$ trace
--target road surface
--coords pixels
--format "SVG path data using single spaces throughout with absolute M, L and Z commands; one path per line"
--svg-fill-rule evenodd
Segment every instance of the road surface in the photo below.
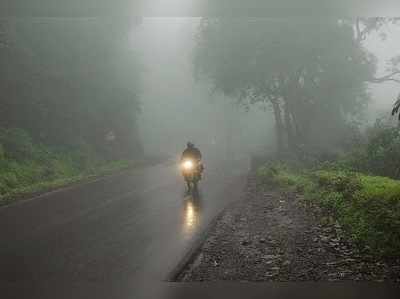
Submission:
M 0 278 L 1 298 L 137 298 L 151 290 L 151 282 L 161 282 L 178 263 L 213 218 L 229 203 L 239 198 L 244 185 L 248 166 L 247 160 L 234 163 L 206 163 L 206 173 L 200 187 L 200 197 L 195 199 L 185 195 L 184 186 L 175 161 L 169 161 L 142 169 L 133 170 L 90 183 L 44 195 L 34 199 L 20 202 L 0 209 Z

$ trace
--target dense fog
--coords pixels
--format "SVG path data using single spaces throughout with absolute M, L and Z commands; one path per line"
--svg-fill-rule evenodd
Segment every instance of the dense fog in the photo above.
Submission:
M 139 26 L 135 27 L 129 37 L 132 49 L 136 49 L 143 65 L 141 102 L 143 108 L 140 120 L 141 137 L 146 151 L 156 154 L 166 153 L 170 155 L 178 154 L 188 139 L 213 152 L 217 151 L 224 156 L 228 147 L 231 152 L 246 154 L 270 151 L 275 147 L 274 124 L 271 106 L 264 104 L 256 105 L 247 109 L 222 92 L 215 90 L 207 80 L 198 79 L 194 72 L 193 59 L 201 18 L 169 18 L 144 18 Z M 362 116 L 361 127 L 375 122 L 376 118 L 383 117 L 389 118 L 390 112 L 398 92 L 398 84 L 394 82 L 385 82 L 377 84 L 366 83 L 365 88 L 370 96 Z M 387 61 L 398 54 L 400 31 L 397 25 L 389 24 L 382 30 L 373 33 L 364 44 L 365 49 L 375 55 L 377 60 L 377 76 L 386 74 Z M 265 26 L 276 21 L 265 19 Z M 282 23 L 292 23 L 290 19 L 283 19 Z M 250 23 L 253 19 L 241 19 Z
M 343 19 L 297 18 L 172 18 L 120 17 L 115 18 L 3 18 L 0 24 L 0 51 L 3 94 L 1 126 L 6 129 L 21 129 L 18 134 L 29 135 L 33 143 L 80 152 L 83 147 L 88 156 L 109 159 L 149 156 L 177 156 L 188 140 L 216 156 L 227 157 L 273 152 L 276 148 L 286 151 L 337 152 L 357 134 L 383 117 L 395 124 L 395 118 L 390 116 L 398 91 L 398 51 L 400 31 L 397 19 L 373 18 Z
M 253 109 L 247 113 L 221 93 L 213 92 L 210 85 L 194 78 L 193 61 L 193 54 L 197 29 L 200 20 L 196 18 L 145 18 L 141 24 L 135 28 L 130 36 L 131 46 L 138 51 L 144 65 L 142 93 L 142 114 L 140 118 L 140 130 L 145 149 L 150 153 L 174 155 L 180 153 L 188 140 L 207 150 L 204 152 L 217 152 L 221 155 L 238 153 L 244 151 L 248 152 L 260 150 L 271 142 L 270 138 L 273 122 L 262 109 Z
M 81 297 L 90 288 L 105 298 L 115 298 L 116 294 L 126 294 L 126 298 L 145 298 L 137 294 L 137 290 L 154 291 L 142 282 L 149 278 L 164 281 L 385 281 L 400 283 L 400 17 L 356 17 L 334 17 L 331 8 L 339 1 L 328 1 L 319 11 L 311 0 L 304 6 L 299 1 L 279 1 L 289 10 L 295 2 L 302 11 L 299 17 L 233 17 L 249 15 L 254 10 L 242 8 L 244 1 L 227 0 L 222 7 L 234 7 L 232 17 L 205 17 L 130 17 L 132 9 L 118 15 L 119 6 L 109 1 L 101 9 L 110 9 L 108 17 L 2 17 L 0 21 L 0 207 L 0 234 L 6 245 L 0 248 L 0 280 L 26 294 L 39 294 L 42 290 L 52 298 Z M 155 15 L 168 8 L 192 9 L 195 1 L 163 0 L 154 5 L 145 2 Z M 42 9 L 59 9 L 53 0 L 45 0 Z M 88 6 L 65 1 L 64 6 L 85 10 Z M 112 291 L 113 296 L 103 292 L 97 285 Z M 29 199 L 23 203 L 14 205 L 19 199 Z

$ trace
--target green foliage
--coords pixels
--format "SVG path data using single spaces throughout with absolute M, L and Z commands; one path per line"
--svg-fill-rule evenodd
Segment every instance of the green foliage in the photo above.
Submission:
M 400 181 L 378 176 L 370 176 L 349 171 L 337 170 L 311 170 L 300 172 L 281 164 L 260 167 L 257 174 L 260 182 L 285 187 L 290 186 L 304 193 L 306 198 L 324 208 L 326 212 L 334 216 L 344 227 L 355 242 L 361 246 L 369 246 L 373 253 L 398 256 L 400 249 Z
M 33 143 L 31 138 L 27 132 L 21 129 L 14 128 L 12 129 L 4 129 L 0 131 L 0 142 L 4 149 L 5 156 L 12 159 L 19 160 L 31 159 L 33 155 L 34 151 Z
M 295 190 L 307 192 L 311 190 L 312 188 L 311 184 L 313 184 L 311 180 L 300 172 L 293 171 L 293 168 L 290 167 L 283 163 L 271 163 L 258 168 L 257 173 L 258 180 L 262 184 L 266 184 L 276 186 L 280 186 L 292 188 Z
M 360 242 L 366 240 L 368 245 L 372 248 L 384 253 L 396 255 L 400 253 L 400 182 L 383 177 L 361 176 L 362 188 L 354 194 L 351 203 L 352 203 L 347 212 L 343 218 L 343 222 L 354 230 L 353 237 Z
M 376 175 L 385 176 L 393 178 L 400 178 L 400 127 L 394 127 L 378 120 L 374 126 L 367 131 L 365 143 L 355 146 L 352 150 L 335 164 L 341 168 L 353 169 L 355 170 Z
M 104 174 L 128 167 L 131 164 L 124 160 L 119 160 L 107 161 L 99 157 L 93 149 L 88 145 L 72 150 L 60 148 L 50 148 L 45 146 L 32 143 L 32 140 L 26 132 L 20 129 L 1 130 L 1 143 L 5 145 L 4 155 L 0 157 L 0 204 L 8 203 L 15 196 L 28 192 L 39 191 L 77 181 L 89 176 Z
M 315 180 L 320 187 L 328 191 L 341 193 L 346 197 L 351 196 L 355 192 L 360 189 L 360 182 L 358 174 L 350 172 L 344 171 L 334 171 L 336 172 L 322 170 L 321 171 L 317 171 L 313 173 Z
M 5 159 L 5 151 L 3 146 L 0 142 L 0 161 L 4 159 Z
M 366 151 L 368 159 L 367 166 L 370 170 L 372 172 L 378 175 L 388 176 L 396 178 L 400 178 L 400 129 L 397 127 L 386 126 L 378 122 L 371 131 L 369 141 L 367 145 Z

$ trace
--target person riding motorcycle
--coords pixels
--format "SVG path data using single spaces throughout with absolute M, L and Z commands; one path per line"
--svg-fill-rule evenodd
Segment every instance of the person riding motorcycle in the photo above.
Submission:
M 181 160 L 187 159 L 191 159 L 195 161 L 201 161 L 202 157 L 202 155 L 199 149 L 195 147 L 195 146 L 193 143 L 189 142 L 187 144 L 187 148 L 183 151 Z
M 202 170 L 203 172 L 204 168 L 204 167 L 201 161 L 202 159 L 202 155 L 200 151 L 193 143 L 189 142 L 187 143 L 187 147 L 183 152 L 181 157 L 181 161 L 187 160 L 191 160 L 196 162 L 198 167 L 199 167 L 199 175 L 201 179 Z

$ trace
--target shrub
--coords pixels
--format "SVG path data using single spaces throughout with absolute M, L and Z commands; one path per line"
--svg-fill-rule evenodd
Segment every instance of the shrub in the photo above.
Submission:
M 386 176 L 393 178 L 400 178 L 400 129 L 384 123 L 384 122 L 378 120 L 374 126 L 368 130 L 365 144 L 361 144 L 348 153 L 345 157 L 339 160 L 336 164 L 343 169 L 351 169 L 375 175 Z
M 45 189 L 51 187 L 58 186 L 90 176 L 103 174 L 127 167 L 130 165 L 127 161 L 112 161 L 108 162 L 100 158 L 93 148 L 83 142 L 73 147 L 51 147 L 41 144 L 34 144 L 30 136 L 24 131 L 20 129 L 0 129 L 0 205 L 10 201 L 17 195 Z
M 353 172 L 341 171 L 317 171 L 313 173 L 313 174 L 320 188 L 333 192 L 338 192 L 346 196 L 352 196 L 352 194 L 361 188 L 361 183 L 358 174 Z
M 0 161 L 5 159 L 5 152 L 4 148 L 2 144 L 0 144 Z
M 34 147 L 31 138 L 27 132 L 22 129 L 14 128 L 12 129 L 3 130 L 0 134 L 0 143 L 3 145 L 6 157 L 17 160 L 24 160 L 31 159 L 33 155 L 34 151 Z
M 370 134 L 371 135 L 366 150 L 368 158 L 368 166 L 369 170 L 378 175 L 389 176 L 397 179 L 400 175 L 400 129 L 396 127 L 392 127 L 383 125 L 378 122 Z
M 275 179 L 278 173 L 278 166 L 270 165 L 266 165 L 261 167 L 257 169 L 257 175 L 261 183 L 269 183 L 276 184 Z
M 1 180 L 5 186 L 6 187 L 9 189 L 16 188 L 18 185 L 18 180 L 16 175 L 14 174 L 16 173 L 6 173 L 1 175 Z

